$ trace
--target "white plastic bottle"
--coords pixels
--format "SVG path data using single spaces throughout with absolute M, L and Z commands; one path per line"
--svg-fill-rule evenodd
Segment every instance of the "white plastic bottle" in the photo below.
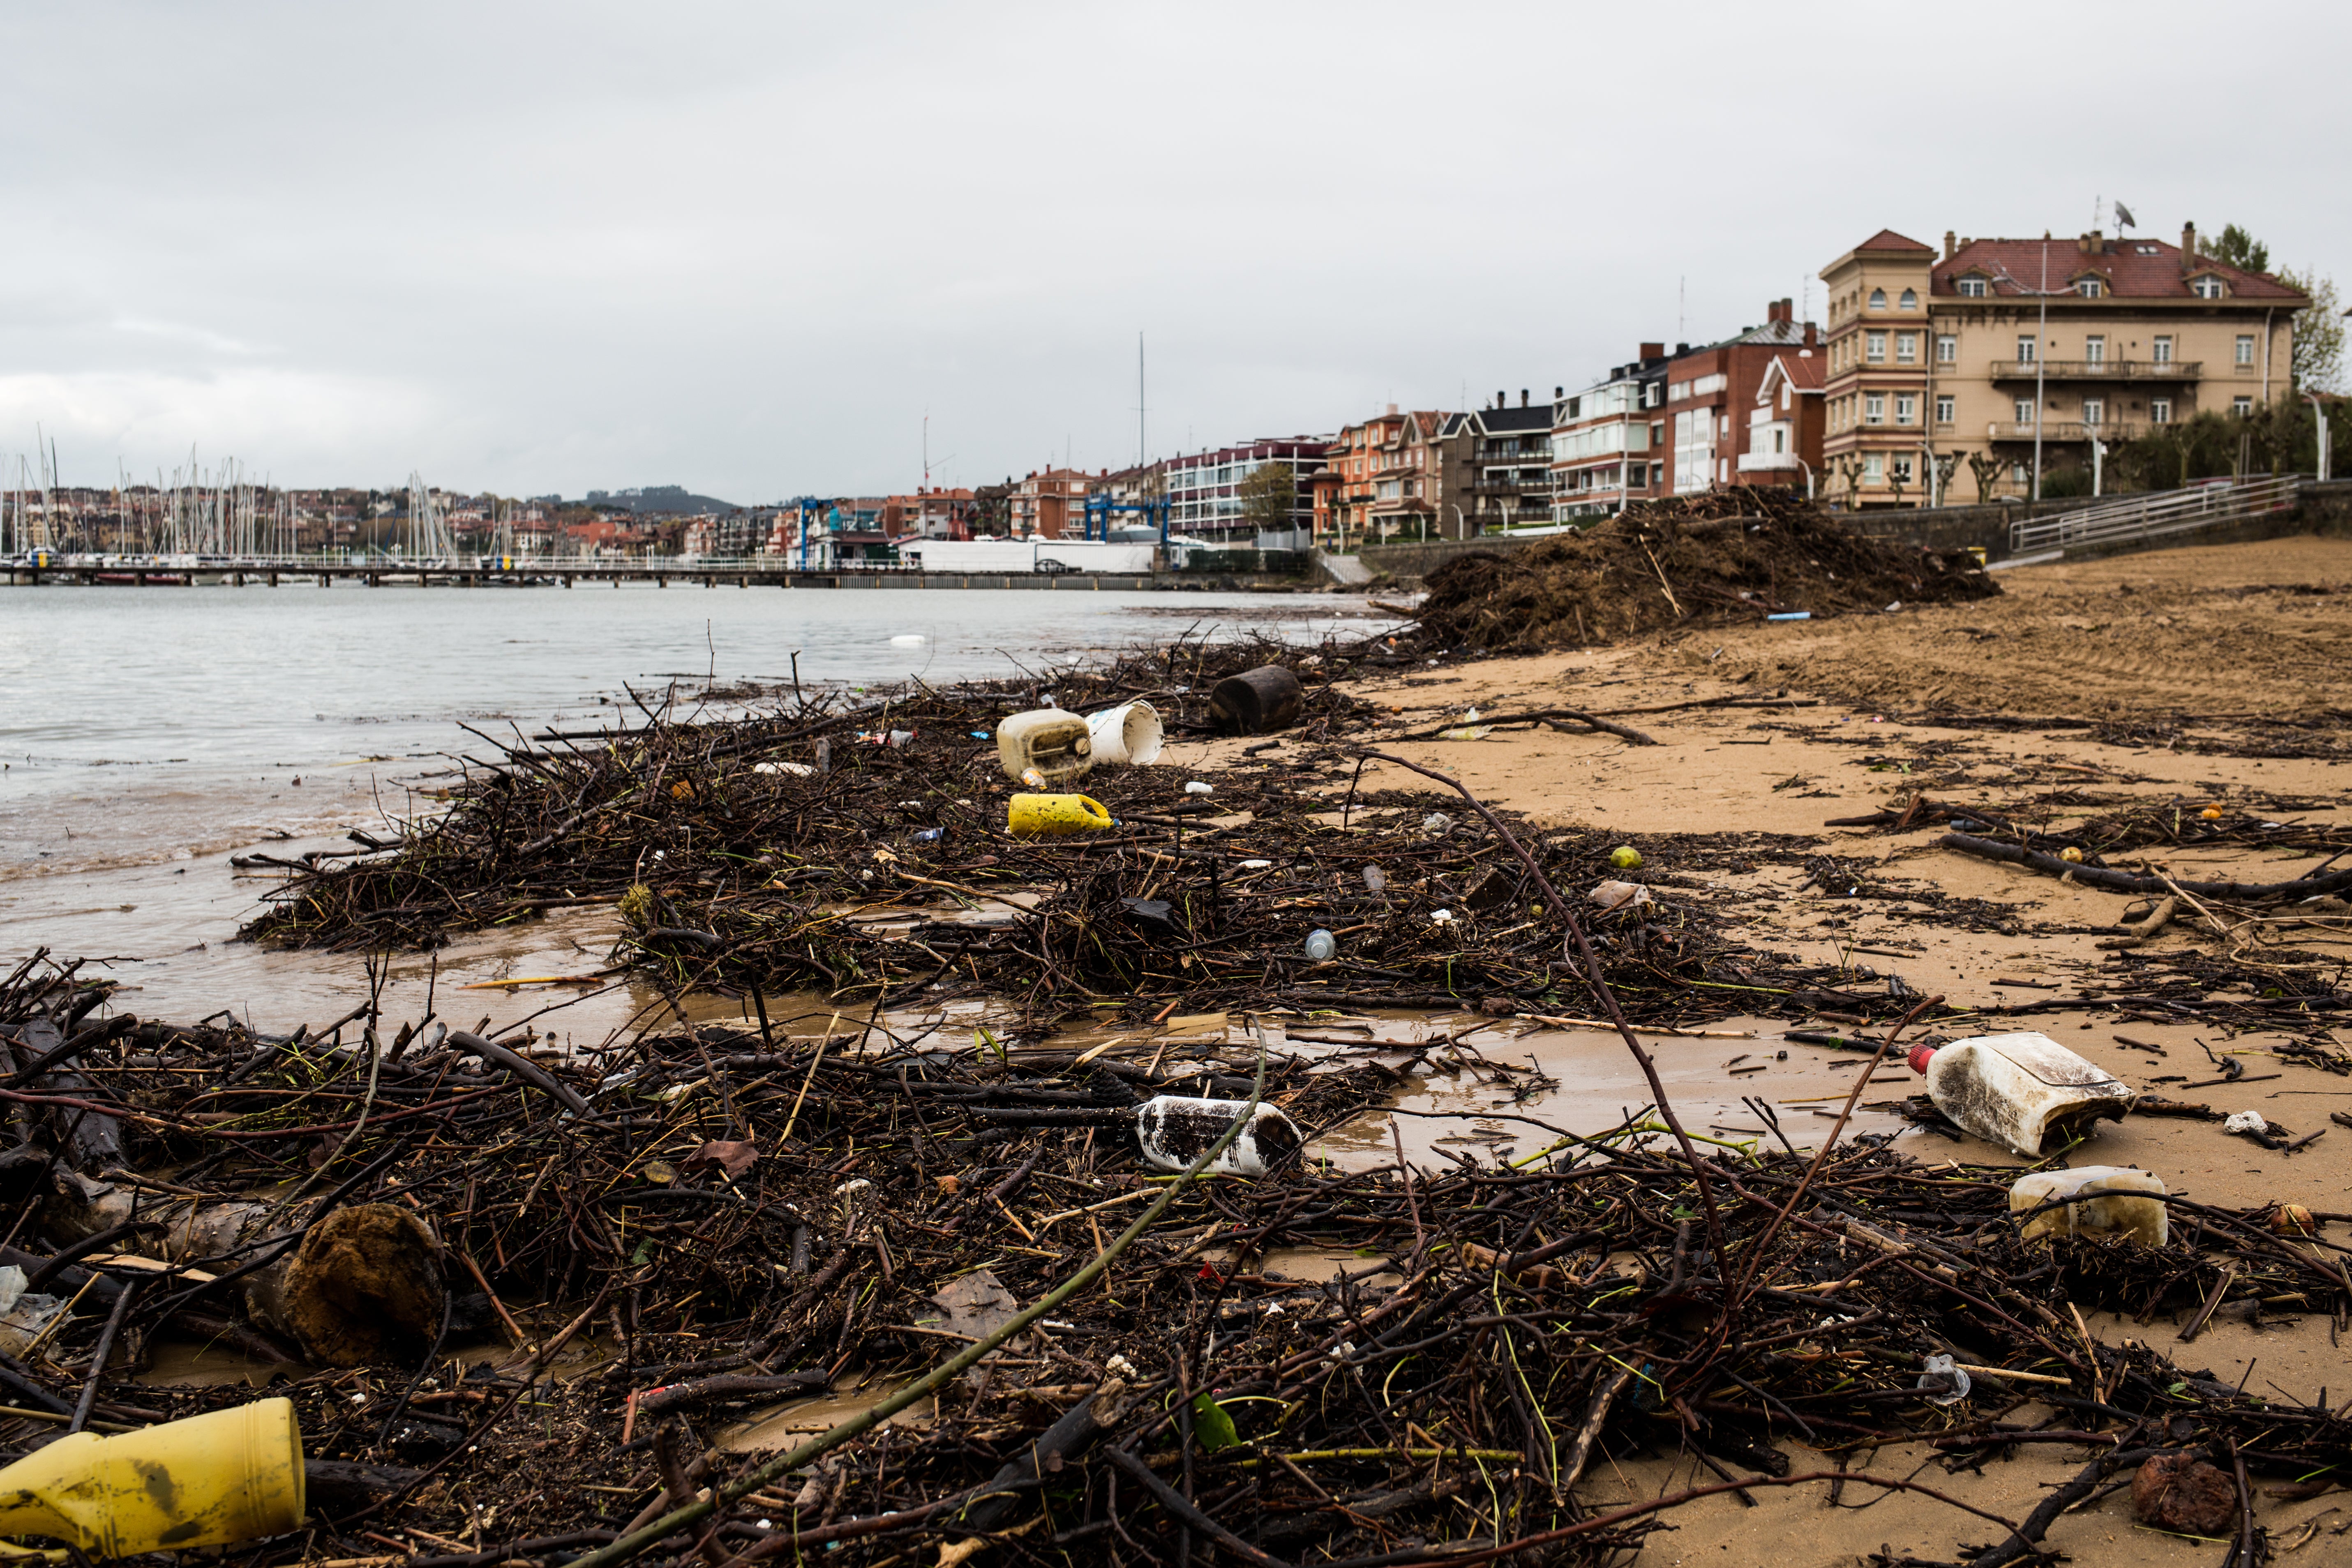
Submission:
M 2085 1132 L 2099 1119 L 2120 1120 L 2134 1105 L 2136 1091 L 2106 1071 L 2041 1033 L 2022 1032 L 1969 1038 L 1940 1048 L 1919 1046 L 1909 1054 L 1910 1066 L 1927 1079 L 1927 1092 L 1937 1110 L 1964 1130 L 2030 1160 Z
M 2032 1173 L 2019 1179 L 2010 1190 L 2010 1212 L 2022 1216 L 2021 1237 L 2116 1235 L 2148 1246 L 2164 1247 L 2168 1236 L 2168 1206 L 2159 1200 L 2168 1192 L 2163 1180 L 2150 1173 L 2128 1167 L 2091 1166 Z M 2062 1207 L 2045 1209 L 2044 1205 L 2069 1199 Z

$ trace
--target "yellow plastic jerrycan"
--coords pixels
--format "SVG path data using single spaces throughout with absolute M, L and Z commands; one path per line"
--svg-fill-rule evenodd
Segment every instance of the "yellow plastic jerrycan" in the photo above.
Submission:
M 305 1469 L 298 1418 L 289 1399 L 272 1398 L 105 1438 L 84 1431 L 60 1437 L 0 1472 L 0 1536 L 37 1536 L 70 1542 L 93 1558 L 109 1559 L 162 1551 L 235 1543 L 298 1529 L 305 1510 Z
M 1017 837 L 1059 837 L 1097 831 L 1115 826 L 1106 807 L 1089 796 L 1076 794 L 1014 794 L 1008 804 L 1008 832 Z

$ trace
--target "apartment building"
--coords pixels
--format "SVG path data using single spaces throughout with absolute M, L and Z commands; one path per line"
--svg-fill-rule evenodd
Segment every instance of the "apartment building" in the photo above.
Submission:
M 1238 535 L 1257 531 L 1256 524 L 1244 516 L 1241 485 L 1255 469 L 1268 463 L 1283 464 L 1292 469 L 1294 503 L 1288 528 L 1271 531 L 1302 531 L 1315 526 L 1311 493 L 1314 477 L 1326 468 L 1332 437 L 1322 436 L 1297 436 L 1255 440 L 1168 459 L 1162 468 L 1171 531 L 1230 544 L 1249 544 Z
M 1815 323 L 1796 323 L 1790 299 L 1769 301 L 1764 323 L 1698 349 L 1680 349 L 1669 363 L 1663 408 L 1664 479 L 1672 494 L 1685 495 L 1735 483 L 1801 484 L 1804 467 L 1821 462 L 1818 441 L 1809 452 L 1791 446 L 1782 455 L 1795 459 L 1779 467 L 1746 466 L 1750 417 L 1768 371 L 1784 356 L 1801 356 L 1798 363 L 1820 357 L 1820 334 Z
M 1466 416 L 1441 411 L 1402 411 L 1391 404 L 1381 416 L 1343 427 L 1328 447 L 1327 467 L 1313 478 L 1311 504 L 1316 535 L 1339 541 L 1466 537 L 1475 530 L 1468 509 L 1473 503 L 1475 437 Z
M 2043 473 L 2054 466 L 2088 466 L 2092 443 L 2127 440 L 2201 412 L 2242 416 L 2288 392 L 2293 316 L 2309 299 L 2274 277 L 2226 267 L 2200 254 L 2193 224 L 2177 245 L 2094 231 L 2071 239 L 1959 239 L 1948 231 L 1942 251 L 1885 229 L 1822 269 L 1830 292 L 1824 454 L 1832 497 L 1856 508 L 1933 504 L 1955 479 L 1987 500 L 2030 494 L 2037 447 Z
M 919 487 L 916 493 L 885 497 L 882 516 L 883 530 L 893 541 L 908 537 L 940 540 L 970 540 L 979 507 L 972 490 L 967 488 Z
M 1566 521 L 1614 514 L 1631 500 L 1652 499 L 1667 491 L 1664 405 L 1670 360 L 1662 342 L 1643 342 L 1635 360 L 1614 367 L 1601 381 L 1573 395 L 1556 395 L 1547 434 L 1551 521 Z
M 1553 487 L 1551 439 L 1555 410 L 1561 389 L 1555 387 L 1554 402 L 1532 405 L 1528 389 L 1520 389 L 1518 405 L 1511 407 L 1499 391 L 1491 405 L 1465 416 L 1464 427 L 1471 444 L 1470 532 L 1476 533 L 1487 527 L 1548 521 L 1551 515 Z
M 1092 481 L 1084 470 L 1051 468 L 1027 474 L 1009 497 L 1009 515 L 1013 535 L 1034 534 L 1046 538 L 1080 537 L 1084 528 L 1084 503 Z

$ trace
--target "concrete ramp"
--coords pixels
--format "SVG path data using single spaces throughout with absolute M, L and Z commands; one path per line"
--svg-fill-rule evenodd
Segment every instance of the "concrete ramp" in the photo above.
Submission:
M 1369 587 L 1373 580 L 1373 573 L 1358 556 L 1318 553 L 1317 559 L 1319 569 L 1336 584 L 1344 588 Z

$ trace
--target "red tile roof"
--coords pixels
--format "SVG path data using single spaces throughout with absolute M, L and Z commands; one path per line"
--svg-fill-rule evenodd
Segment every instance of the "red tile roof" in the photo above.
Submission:
M 1816 352 L 1809 356 L 1801 357 L 1795 353 L 1783 353 L 1775 356 L 1775 363 L 1795 390 L 1801 392 L 1819 390 L 1826 384 L 1826 359 L 1822 353 Z
M 1935 248 L 1889 229 L 1882 229 L 1879 233 L 1855 247 L 1856 251 L 1906 251 L 1933 253 Z
M 2222 278 L 2232 298 L 2305 303 L 2307 297 L 2267 274 L 2248 273 L 2200 256 L 2184 272 L 2179 247 L 2156 240 L 2134 237 L 2105 240 L 2101 253 L 2085 255 L 2074 238 L 2047 241 L 2049 289 L 2063 290 L 2088 273 L 2101 277 L 2111 295 L 2124 299 L 2185 299 L 2192 297 L 2189 282 L 2207 271 Z M 1938 297 L 1956 295 L 1955 279 L 1972 270 L 1988 274 L 1994 296 L 2030 296 L 2041 287 L 2044 241 L 2038 239 L 1977 239 L 1931 269 L 1931 292 Z

